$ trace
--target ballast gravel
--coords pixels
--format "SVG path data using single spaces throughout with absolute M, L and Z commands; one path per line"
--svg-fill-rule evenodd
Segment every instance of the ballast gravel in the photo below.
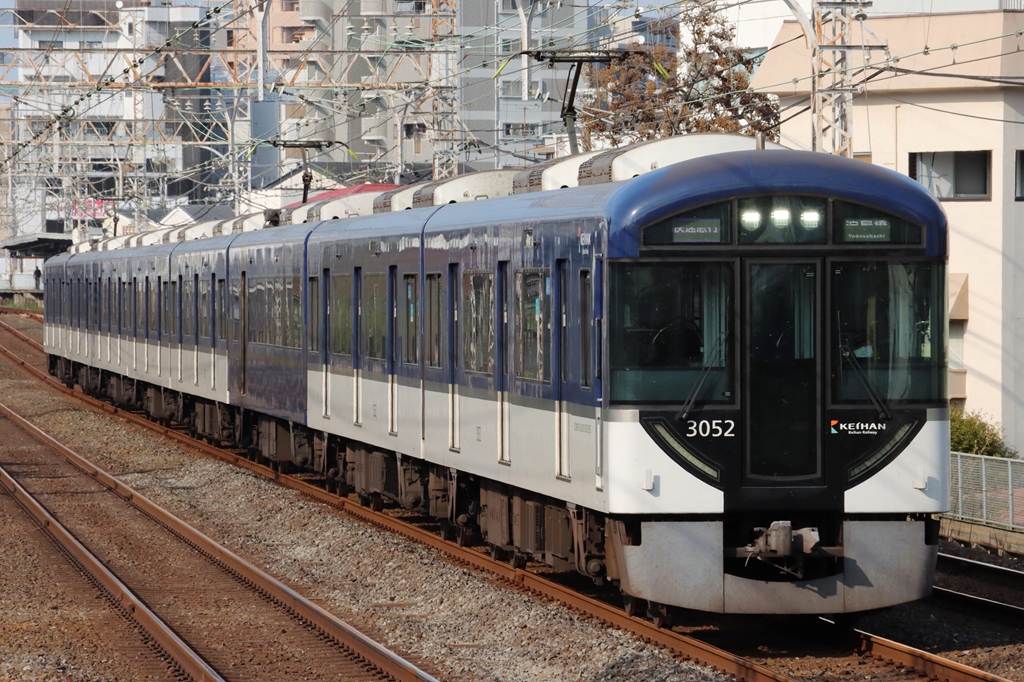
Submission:
M 230 465 L 214 461 L 117 418 L 84 410 L 71 399 L 45 390 L 3 361 L 0 365 L 0 393 L 3 401 L 55 438 L 71 445 L 77 452 L 245 558 L 294 587 L 346 621 L 414 660 L 427 661 L 446 680 L 563 680 L 599 682 L 628 679 L 704 682 L 729 679 L 707 668 L 674 659 L 661 650 L 554 603 L 546 603 L 500 584 L 490 575 L 458 565 L 440 553 L 396 535 L 362 523 Z M 99 679 L 103 665 L 98 660 L 96 672 L 79 668 L 73 679 Z M 0 641 L 0 658 L 6 657 Z

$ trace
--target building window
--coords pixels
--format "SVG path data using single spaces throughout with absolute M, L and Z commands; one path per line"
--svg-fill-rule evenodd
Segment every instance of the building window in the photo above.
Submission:
M 503 80 L 500 85 L 500 96 L 505 97 L 520 98 L 522 95 L 522 81 L 517 79 L 518 80 Z
M 85 50 L 101 50 L 103 47 L 103 43 L 100 41 L 83 41 L 81 44 L 81 48 Z
M 299 0 L 282 0 L 282 10 L 286 12 L 294 12 L 299 10 Z
M 63 41 L 39 41 L 38 45 L 39 49 L 44 50 L 56 50 L 63 49 L 64 46 Z
M 296 44 L 301 42 L 306 39 L 306 27 L 284 27 L 282 30 L 282 41 L 285 43 L 289 43 Z
M 990 200 L 990 181 L 991 151 L 967 151 L 965 152 L 935 152 L 911 153 L 908 166 L 910 177 L 928 189 L 939 199 L 956 200 Z
M 854 160 L 860 161 L 868 163 L 872 163 L 872 152 L 856 152 L 852 155 Z
M 520 41 L 519 39 L 503 39 L 501 42 L 501 54 L 512 54 L 519 51 Z
M 1018 201 L 1024 201 L 1024 150 L 1017 150 L 1015 154 L 1015 199 Z
M 504 137 L 537 137 L 543 133 L 541 124 L 531 123 L 506 123 L 503 125 Z

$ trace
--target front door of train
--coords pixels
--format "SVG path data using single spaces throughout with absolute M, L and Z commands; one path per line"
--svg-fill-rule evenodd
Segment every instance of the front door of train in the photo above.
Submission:
M 821 438 L 822 371 L 819 314 L 821 294 L 821 264 L 819 260 L 796 259 L 789 261 L 744 259 L 743 276 L 745 294 L 741 314 L 746 318 L 740 328 L 745 330 L 742 372 L 744 386 L 742 391 L 746 421 L 742 486 L 786 483 L 795 486 L 821 485 L 823 477 Z

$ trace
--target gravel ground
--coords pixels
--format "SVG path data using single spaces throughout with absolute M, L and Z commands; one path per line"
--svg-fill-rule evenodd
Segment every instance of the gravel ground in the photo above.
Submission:
M 139 632 L 116 612 L 93 586 L 57 550 L 6 492 L 0 492 L 0 573 L 3 577 L 0 592 L 0 682 L 59 680 L 66 681 L 175 680 L 155 652 L 145 645 Z
M 435 551 L 351 519 L 236 468 L 206 458 L 116 418 L 83 410 L 70 399 L 41 389 L 5 362 L 0 365 L 0 392 L 4 401 L 57 439 L 74 444 L 75 450 L 220 542 L 311 597 L 342 618 L 410 657 L 427 660 L 449 680 L 616 680 L 699 681 L 728 679 L 708 669 L 676 660 L 628 635 L 576 614 L 556 604 L 544 603 L 495 582 L 492 576 L 456 565 Z

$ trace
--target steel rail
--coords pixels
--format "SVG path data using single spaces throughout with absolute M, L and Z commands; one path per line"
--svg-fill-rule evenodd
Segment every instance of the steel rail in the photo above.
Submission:
M 972 606 L 992 611 L 996 611 L 1015 617 L 1013 623 L 1018 626 L 1024 622 L 1024 607 L 1009 604 L 957 591 L 939 587 L 932 587 L 933 595 L 944 599 L 962 602 Z
M 982 671 L 963 664 L 862 631 L 854 630 L 861 638 L 861 652 L 893 664 L 899 664 L 913 669 L 923 676 L 948 682 L 1010 682 L 1005 678 Z
M 938 557 L 940 562 L 944 561 L 959 564 L 970 568 L 968 569 L 997 574 L 1002 577 L 1009 577 L 1016 580 L 1024 580 L 1024 571 L 957 556 L 939 552 Z
M 410 681 L 438 682 L 435 678 L 389 650 L 324 609 L 309 601 L 292 589 L 235 554 L 141 495 L 128 486 L 57 441 L 7 406 L 0 402 L 0 412 L 36 439 L 64 456 L 76 466 L 116 494 L 162 524 L 230 570 L 288 608 L 300 618 L 316 627 L 318 631 L 334 639 L 367 662 L 401 682 Z M 197 677 L 198 680 L 220 680 L 220 676 L 210 677 Z
M 4 469 L 0 466 L 0 487 L 6 489 L 32 519 L 67 552 L 124 613 L 136 623 L 170 659 L 170 665 L 197 682 L 224 682 L 223 678 L 213 669 L 159 617 L 155 614 L 96 557 L 86 548 Z
M 367 522 L 403 535 L 505 580 L 559 601 L 576 610 L 615 626 L 635 633 L 647 641 L 661 646 L 687 660 L 693 660 L 748 682 L 793 682 L 791 678 L 691 637 L 668 630 L 656 628 L 653 624 L 568 589 L 529 572 L 492 559 L 483 553 L 451 543 L 426 530 L 381 513 L 376 512 L 303 481 L 287 476 L 235 454 L 189 437 L 182 433 L 68 388 L 49 375 L 27 364 L 0 344 L 0 352 L 14 359 L 27 370 L 61 391 L 78 398 L 104 412 L 120 415 L 143 427 L 164 435 L 213 457 L 240 467 Z M 932 678 L 949 682 L 1008 682 L 1003 678 L 857 629 L 861 653 L 904 665 Z M 38 349 L 39 344 L 18 333 Z M 0 321 L 0 326 L 10 328 Z
M 41 322 L 43 321 L 43 315 L 40 311 L 26 309 L 12 308 L 0 306 L 0 314 L 7 314 L 26 315 Z

